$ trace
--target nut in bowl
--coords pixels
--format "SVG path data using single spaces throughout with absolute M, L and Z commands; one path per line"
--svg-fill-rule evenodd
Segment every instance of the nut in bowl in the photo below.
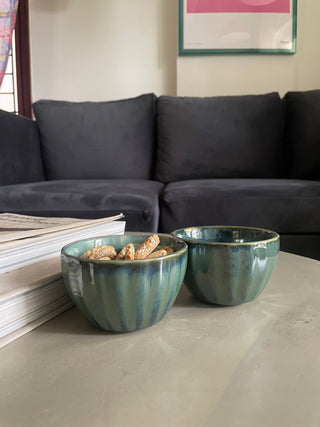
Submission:
M 279 235 L 275 232 L 258 228 L 230 226 L 203 226 L 201 227 L 192 227 L 176 230 L 171 234 L 184 240 L 188 245 L 188 263 L 185 281 L 186 286 L 193 295 L 204 302 L 221 305 L 235 305 L 248 302 L 254 299 L 262 292 L 269 280 L 276 265 L 279 249 Z
M 187 244 L 181 240 L 171 235 L 161 234 L 156 235 L 159 241 L 154 243 L 151 250 L 149 238 L 155 236 L 148 233 L 125 233 L 124 235 L 104 236 L 78 241 L 65 246 L 61 251 L 61 258 L 62 272 L 65 285 L 75 304 L 91 323 L 105 330 L 119 332 L 127 332 L 148 327 L 160 321 L 173 304 L 179 292 L 185 275 L 187 263 Z M 166 254 L 154 255 L 158 250 L 163 251 L 167 246 Z M 132 251 L 138 256 L 132 258 Z

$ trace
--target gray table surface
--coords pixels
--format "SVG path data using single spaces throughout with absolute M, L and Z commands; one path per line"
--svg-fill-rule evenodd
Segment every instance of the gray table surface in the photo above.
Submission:
M 320 425 L 320 262 L 286 253 L 280 253 L 276 270 L 264 291 L 255 301 L 235 307 L 216 307 L 199 303 L 183 286 L 175 304 L 161 322 L 147 329 L 125 334 L 106 333 L 91 326 L 75 307 L 15 341 L 0 350 L 0 427 L 84 426 L 88 427 L 159 426 L 187 427 L 204 426 L 234 427 L 289 426 L 307 427 Z

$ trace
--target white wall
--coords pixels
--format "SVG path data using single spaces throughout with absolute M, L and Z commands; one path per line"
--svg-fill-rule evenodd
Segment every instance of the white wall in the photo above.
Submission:
M 298 0 L 297 33 L 296 53 L 292 55 L 283 55 L 279 54 L 273 55 L 228 55 L 194 56 L 190 57 L 182 56 L 177 59 L 177 94 L 181 96 L 199 96 L 245 94 L 263 93 L 277 91 L 282 95 L 291 90 L 304 90 L 320 88 L 320 27 L 319 23 L 320 11 L 320 1 L 308 0 Z
M 277 55 L 177 56 L 178 16 L 178 0 L 30 0 L 31 71 L 33 100 L 44 98 L 74 100 L 74 101 L 119 99 L 138 95 L 142 93 L 153 92 L 157 94 L 205 96 L 252 93 L 263 93 L 276 90 L 282 94 L 290 90 L 303 90 L 320 88 L 320 0 L 298 0 L 297 51 L 294 55 Z
M 144 93 L 153 92 L 157 94 L 176 94 L 176 23 L 178 18 L 175 0 L 30 0 L 30 28 L 32 85 L 33 101 L 44 98 L 80 101 L 87 100 L 107 100 L 135 96 Z

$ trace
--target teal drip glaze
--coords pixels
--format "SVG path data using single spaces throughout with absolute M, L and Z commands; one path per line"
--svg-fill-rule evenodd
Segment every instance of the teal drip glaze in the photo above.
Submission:
M 125 269 L 126 276 L 120 284 L 119 282 L 119 288 L 122 288 L 122 294 L 119 303 L 120 310 L 122 314 L 124 323 L 124 327 L 127 331 L 131 331 L 141 328 L 141 322 L 143 307 L 145 299 L 145 295 L 144 286 L 145 277 L 137 272 L 131 273 L 130 269 Z
M 140 284 L 139 289 L 136 300 L 136 329 L 140 329 L 149 326 L 149 322 L 145 323 L 144 322 L 144 318 L 147 304 L 146 303 L 147 298 L 148 294 L 148 287 L 149 289 L 148 279 L 144 276 L 142 276 L 140 280 Z
M 160 286 L 158 288 L 158 296 L 157 294 L 158 302 L 158 314 L 154 313 L 155 315 L 154 320 L 156 324 L 163 316 L 166 311 L 167 305 L 168 307 L 168 302 L 174 290 L 174 287 L 170 285 L 170 269 L 169 267 L 165 274 L 161 270 L 160 273 L 160 277 L 165 276 L 161 282 Z
M 119 309 L 112 301 L 119 298 L 116 281 L 111 271 L 109 272 L 100 269 L 96 269 L 95 274 L 95 286 L 91 285 L 95 290 L 95 299 L 90 300 L 88 296 L 84 294 L 84 299 L 90 301 L 90 305 L 88 307 L 88 312 L 94 314 L 96 320 L 100 327 L 107 330 L 111 329 L 117 331 L 121 330 L 121 321 Z M 90 286 L 87 279 L 86 284 L 88 289 Z
M 160 282 L 158 277 L 154 276 L 151 280 L 151 286 L 154 290 L 153 299 L 153 308 L 151 313 L 150 322 L 153 323 L 157 323 L 161 317 L 162 314 L 160 310 L 162 301 L 166 298 L 165 293 L 165 285 L 162 281 Z
M 208 227 L 191 227 L 186 229 L 176 230 L 173 234 L 185 240 L 188 244 L 188 263 L 185 281 L 187 288 L 197 298 L 205 302 L 223 305 L 235 305 L 253 300 L 261 293 L 268 282 L 275 267 L 279 250 L 279 237 L 276 233 L 267 230 L 242 227 L 206 226 Z
M 171 292 L 164 308 L 164 312 L 166 312 L 170 309 L 174 302 L 176 298 L 177 294 L 177 290 L 173 285 L 171 288 Z M 177 275 L 177 277 L 181 277 L 180 271 L 181 269 L 181 265 L 177 265 L 173 267 L 172 266 L 172 271 L 170 271 L 170 274 L 169 281 L 173 279 L 171 279 L 171 274 L 173 275 Z M 180 283 L 182 283 L 182 279 L 181 282 L 179 279 Z M 179 291 L 181 287 L 180 285 L 179 289 Z
M 152 286 L 155 284 L 151 277 L 144 277 L 145 302 L 144 307 L 143 314 L 142 327 L 146 327 L 150 325 L 152 323 L 153 315 L 155 309 L 154 308 L 157 303 L 158 287 L 156 286 Z
M 78 256 L 89 249 L 98 245 L 112 245 L 118 250 L 130 242 L 139 245 L 151 234 L 147 233 L 128 233 L 122 236 L 109 236 L 86 240 L 68 245 L 62 249 L 61 260 L 66 286 L 69 292 L 74 291 L 74 301 L 79 308 L 90 321 L 104 329 L 119 332 L 125 332 L 148 327 L 161 320 L 173 303 L 181 287 L 186 268 L 187 252 L 187 245 L 182 241 L 170 235 L 160 235 L 160 246 L 172 246 L 175 251 L 172 255 L 146 260 L 123 261 L 115 260 L 110 261 L 88 260 Z M 75 272 L 73 264 L 77 265 Z
M 188 259 L 188 255 L 186 252 L 183 257 L 180 259 L 179 268 L 179 277 L 176 283 L 176 288 L 174 297 L 174 301 L 176 299 L 178 295 L 185 278 L 186 271 Z

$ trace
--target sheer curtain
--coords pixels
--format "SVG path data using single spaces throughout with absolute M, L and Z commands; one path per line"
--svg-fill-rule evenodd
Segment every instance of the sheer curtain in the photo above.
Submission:
M 18 0 L 0 0 L 0 85 L 1 85 L 5 72 L 9 54 L 11 49 L 12 35 L 14 28 L 16 20 L 17 10 L 18 4 Z

